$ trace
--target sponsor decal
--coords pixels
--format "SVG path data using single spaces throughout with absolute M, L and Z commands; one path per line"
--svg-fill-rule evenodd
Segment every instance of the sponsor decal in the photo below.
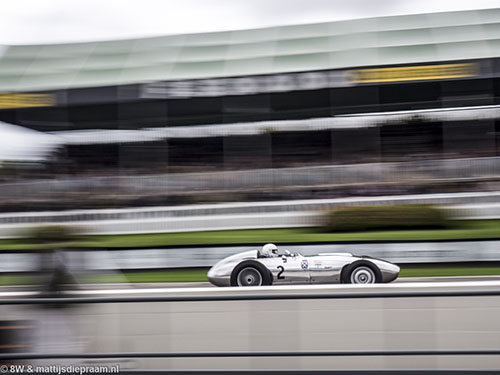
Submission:
M 220 78 L 195 79 L 151 82 L 141 85 L 141 97 L 157 99 L 176 99 L 198 97 L 218 97 L 230 95 L 248 95 L 264 93 L 287 92 L 306 90 L 315 90 L 329 88 L 350 87 L 358 84 L 448 79 L 463 78 L 479 76 L 481 72 L 480 63 L 472 63 L 439 64 L 427 65 L 353 69 L 288 73 Z
M 24 108 L 37 107 L 43 107 L 52 106 L 56 104 L 55 96 L 53 94 L 35 93 L 6 93 L 4 94 L 0 94 L 0 109 Z
M 309 268 L 308 261 L 307 259 L 303 260 L 302 260 L 301 264 L 301 268 L 304 270 L 308 269 Z
M 383 68 L 363 69 L 351 70 L 352 78 L 355 83 L 393 82 L 400 81 L 410 81 L 427 80 L 446 79 L 472 77 L 479 75 L 479 65 L 476 63 L 462 63 L 460 64 L 452 64 L 430 65 L 417 66 L 395 67 Z
M 312 90 L 336 87 L 344 87 L 352 85 L 352 78 L 349 71 L 345 70 L 339 70 L 335 71 L 323 71 L 292 73 L 284 74 L 222 78 L 175 81 L 165 81 L 143 84 L 141 98 L 169 99 L 199 97 L 216 97 L 230 95 L 248 95 L 262 93 L 285 92 L 307 90 Z

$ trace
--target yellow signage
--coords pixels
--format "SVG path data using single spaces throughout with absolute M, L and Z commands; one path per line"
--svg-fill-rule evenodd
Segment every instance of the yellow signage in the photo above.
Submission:
M 53 94 L 33 93 L 6 93 L 4 94 L 0 94 L 0 109 L 26 108 L 35 107 L 41 107 L 52 106 L 56 104 L 55 97 Z
M 454 64 L 432 65 L 419 66 L 397 67 L 384 68 L 362 69 L 354 70 L 350 71 L 353 82 L 358 83 L 383 82 L 410 81 L 426 80 L 445 79 L 471 77 L 479 75 L 479 66 L 475 63 L 464 63 L 462 64 Z

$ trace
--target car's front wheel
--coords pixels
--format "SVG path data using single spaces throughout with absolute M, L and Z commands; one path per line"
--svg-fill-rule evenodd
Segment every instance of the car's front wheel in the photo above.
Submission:
M 350 279 L 350 283 L 353 284 L 371 284 L 375 283 L 376 279 L 376 277 L 374 271 L 368 267 L 364 266 L 360 266 L 355 269 L 351 272 Z
M 345 283 L 356 284 L 372 284 L 381 282 L 381 278 L 380 271 L 376 267 L 365 262 L 357 262 L 347 267 L 343 273 L 342 281 Z
M 231 286 L 254 286 L 269 285 L 273 282 L 269 273 L 265 267 L 260 264 L 256 262 L 244 262 L 235 268 L 231 276 Z

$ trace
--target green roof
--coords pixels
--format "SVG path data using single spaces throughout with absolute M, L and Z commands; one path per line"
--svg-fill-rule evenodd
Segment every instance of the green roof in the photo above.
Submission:
M 41 90 L 130 84 L 146 82 L 268 74 L 368 66 L 500 57 L 500 9 L 482 10 L 396 16 L 246 30 L 165 36 L 160 37 L 126 40 L 65 44 L 8 46 L 0 50 L 0 92 Z

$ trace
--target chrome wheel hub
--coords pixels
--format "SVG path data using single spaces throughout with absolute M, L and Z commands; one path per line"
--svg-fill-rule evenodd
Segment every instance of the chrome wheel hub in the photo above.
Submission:
M 374 272 L 371 268 L 364 266 L 356 268 L 351 275 L 350 280 L 352 284 L 370 284 L 375 283 L 375 274 Z
M 237 282 L 238 286 L 258 286 L 262 285 L 262 277 L 259 271 L 254 268 L 250 267 L 249 267 L 242 269 L 239 273 L 237 278 Z

